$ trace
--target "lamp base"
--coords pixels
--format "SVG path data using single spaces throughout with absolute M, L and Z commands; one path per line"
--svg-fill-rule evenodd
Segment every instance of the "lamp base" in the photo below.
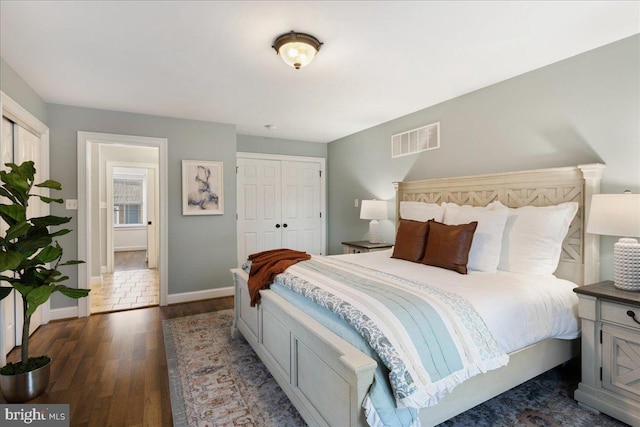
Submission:
M 378 220 L 371 220 L 369 226 L 369 242 L 375 244 L 380 243 L 379 223 Z
M 617 288 L 630 291 L 640 291 L 640 244 L 635 238 L 621 238 L 614 246 L 614 286 Z

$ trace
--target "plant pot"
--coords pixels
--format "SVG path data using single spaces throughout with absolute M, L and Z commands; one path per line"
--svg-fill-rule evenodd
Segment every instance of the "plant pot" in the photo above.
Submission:
M 4 375 L 0 374 L 0 386 L 4 399 L 9 403 L 17 403 L 26 402 L 35 398 L 44 392 L 49 382 L 51 361 L 45 365 L 39 368 L 29 372 L 13 375 Z

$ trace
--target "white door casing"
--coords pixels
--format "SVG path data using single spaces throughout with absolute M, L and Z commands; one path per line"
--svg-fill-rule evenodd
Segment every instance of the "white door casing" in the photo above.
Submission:
M 247 153 L 237 153 L 237 207 L 238 265 L 241 265 L 249 254 L 265 250 L 283 247 L 305 251 L 314 254 L 322 254 L 326 252 L 325 179 L 323 175 L 325 159 L 315 158 Z
M 160 278 L 160 306 L 167 305 L 168 293 L 168 174 L 168 140 L 163 138 L 123 135 L 78 131 L 77 137 L 78 149 L 78 257 L 88 263 L 78 265 L 78 288 L 90 289 L 89 271 L 90 273 L 91 251 L 90 243 L 91 235 L 91 148 L 91 143 L 106 144 L 157 147 L 159 151 L 159 161 L 157 198 L 158 210 L 158 270 Z M 91 302 L 90 297 L 78 299 L 78 317 L 87 317 L 90 313 Z

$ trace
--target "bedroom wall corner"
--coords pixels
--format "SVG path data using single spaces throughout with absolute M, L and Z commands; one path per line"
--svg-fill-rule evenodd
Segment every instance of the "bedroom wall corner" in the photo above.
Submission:
M 10 97 L 20 105 L 32 114 L 39 120 L 48 125 L 46 104 L 42 97 L 1 57 L 0 56 L 0 90 Z

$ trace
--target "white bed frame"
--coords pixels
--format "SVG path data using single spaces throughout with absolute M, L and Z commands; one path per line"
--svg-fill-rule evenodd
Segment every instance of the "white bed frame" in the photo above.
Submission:
M 231 333 L 235 338 L 241 333 L 253 348 L 306 421 L 311 426 L 367 426 L 361 404 L 371 384 L 376 365 L 375 361 L 332 333 L 309 316 L 270 290 L 261 291 L 261 303 L 256 307 L 250 307 L 246 273 L 240 269 L 232 269 L 235 286 L 235 318 Z M 449 202 L 479 206 L 484 206 L 496 199 L 513 208 L 528 205 L 542 206 L 574 201 L 579 203 L 579 209 L 563 244 L 563 251 L 556 275 L 581 285 L 599 281 L 599 242 L 597 237 L 585 233 L 585 214 L 588 210 L 592 194 L 598 193 L 604 164 L 578 166 L 464 177 L 394 183 L 396 190 L 396 208 L 403 199 L 434 203 Z M 579 355 L 579 340 L 549 339 L 510 354 L 508 366 L 474 377 L 457 387 L 436 406 L 420 410 L 419 414 L 423 427 L 436 425 Z

